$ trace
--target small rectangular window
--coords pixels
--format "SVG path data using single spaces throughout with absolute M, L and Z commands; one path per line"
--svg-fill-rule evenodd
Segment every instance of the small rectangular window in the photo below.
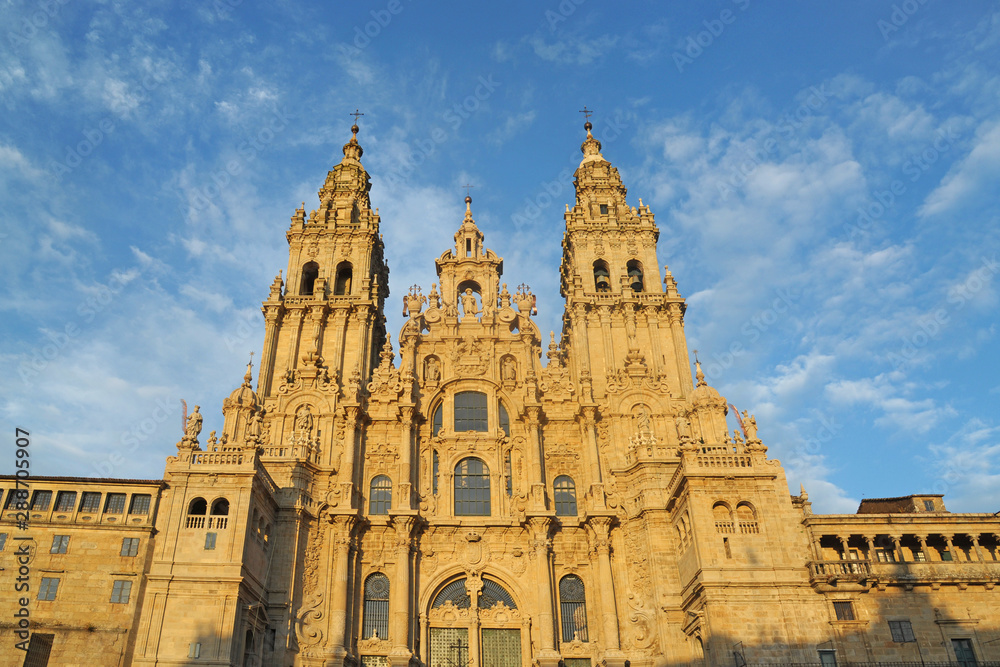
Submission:
M 925 500 L 923 501 L 924 505 L 924 509 L 927 511 L 934 511 L 934 502 L 931 500 Z
M 878 562 L 893 563 L 897 561 L 896 554 L 894 549 L 887 549 L 881 548 L 876 550 L 876 555 Z
M 118 493 L 110 493 L 107 497 L 105 508 L 105 513 L 116 514 L 120 514 L 124 512 L 126 501 L 126 494 Z
M 8 535 L 7 533 L 0 533 L 0 551 L 4 551 L 5 545 Z
M 76 502 L 77 493 L 74 491 L 60 491 L 57 496 L 55 511 L 60 512 L 72 512 Z
M 434 449 L 432 459 L 432 494 L 437 496 L 438 492 L 439 461 L 438 452 Z
M 130 597 L 130 593 L 132 585 L 132 581 L 120 580 L 116 580 L 113 584 L 113 588 L 110 602 L 116 604 L 128 604 Z
M 43 577 L 39 586 L 38 600 L 50 601 L 55 600 L 60 580 L 57 578 L 49 578 Z
M 189 646 L 189 658 L 200 658 L 201 643 L 191 643 Z
M 951 552 L 945 548 L 940 550 L 941 560 L 946 562 L 954 560 Z
M 27 490 L 23 489 L 10 489 L 4 504 L 4 509 L 24 509 L 17 507 L 19 501 L 27 501 Z
M 205 550 L 213 550 L 216 546 L 216 542 L 217 534 L 213 532 L 206 533 Z
M 926 562 L 926 557 L 923 551 L 918 549 L 913 552 L 914 558 L 916 562 Z
M 67 535 L 57 535 L 53 537 L 53 541 L 51 546 L 50 553 L 55 554 L 66 554 L 68 550 L 68 546 L 70 537 Z
M 149 514 L 151 497 L 149 494 L 133 494 L 129 510 L 129 514 L 144 515 Z
M 600 211 L 601 215 L 607 215 L 608 213 L 608 205 L 604 204 L 600 204 Z
M 855 620 L 853 605 L 852 601 L 834 601 L 833 604 L 837 620 L 840 621 L 851 621 Z
M 122 546 L 120 555 L 124 557 L 132 557 L 137 556 L 140 539 L 138 538 L 123 538 Z
M 818 651 L 821 667 L 836 667 L 837 665 L 835 650 L 820 650 Z
M 915 639 L 910 621 L 908 620 L 900 620 L 898 621 L 889 621 L 889 626 L 893 642 L 900 643 L 913 642 Z
M 34 495 L 31 506 L 31 510 L 36 511 L 47 511 L 50 506 L 52 498 L 52 491 L 46 490 L 39 490 L 34 493 Z
M 36 666 L 40 665 L 44 666 L 48 665 L 55 634 L 44 634 L 36 632 L 31 632 L 29 644 L 23 665 Z
M 102 494 L 97 492 L 83 492 L 81 502 L 80 511 L 86 513 L 95 513 L 99 511 L 100 507 L 100 502 Z

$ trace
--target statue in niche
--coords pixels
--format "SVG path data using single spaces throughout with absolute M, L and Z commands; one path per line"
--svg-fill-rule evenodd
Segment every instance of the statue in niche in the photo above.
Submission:
M 516 381 L 516 362 L 510 357 L 504 357 L 501 367 L 501 379 L 505 382 L 512 382 Z
M 684 415 L 676 418 L 675 423 L 679 441 L 683 443 L 691 440 L 691 427 L 690 422 Z
M 218 451 L 218 440 L 216 436 L 216 431 L 214 430 L 210 432 L 206 445 L 206 451 Z
M 428 357 L 425 363 L 425 367 L 424 378 L 426 382 L 438 382 L 440 379 L 440 371 L 438 359 L 434 357 Z
M 479 310 L 475 294 L 471 288 L 466 288 L 465 292 L 460 296 L 464 317 L 474 317 L 478 314 Z
M 637 430 L 640 436 L 647 437 L 652 436 L 652 420 L 650 412 L 647 406 L 641 404 L 638 408 L 638 412 L 636 419 Z
M 307 405 L 300 410 L 295 420 L 295 431 L 306 439 L 310 439 L 313 426 L 313 418 L 310 407 Z

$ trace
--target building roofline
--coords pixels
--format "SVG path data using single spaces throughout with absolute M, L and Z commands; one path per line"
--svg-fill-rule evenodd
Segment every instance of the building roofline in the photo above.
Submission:
M 42 476 L 18 477 L 15 475 L 0 475 L 0 481 L 12 481 L 20 479 L 29 484 L 33 482 L 44 481 L 69 482 L 80 482 L 98 484 L 120 484 L 125 485 L 129 484 L 134 485 L 138 484 L 145 485 L 156 485 L 162 488 L 166 486 L 165 480 L 135 479 L 107 478 L 60 476 Z

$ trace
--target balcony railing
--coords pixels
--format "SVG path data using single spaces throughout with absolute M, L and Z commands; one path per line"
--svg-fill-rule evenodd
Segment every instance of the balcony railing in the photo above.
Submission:
M 878 562 L 872 564 L 872 573 L 881 580 L 910 582 L 929 581 L 991 581 L 1000 582 L 1000 561 L 945 561 L 925 562 L 913 561 L 884 563 Z
M 813 561 L 809 563 L 810 573 L 810 579 L 814 582 L 819 581 L 836 582 L 834 581 L 863 582 L 872 577 L 872 570 L 871 563 L 866 560 L 831 560 L 829 561 Z
M 843 662 L 837 661 L 838 667 L 1000 667 L 1000 662 L 992 661 L 939 662 L 922 662 L 918 661 L 894 662 L 889 661 L 877 662 Z M 749 663 L 746 667 L 775 667 L 779 665 L 783 667 L 823 667 L 821 663 L 780 662 L 776 663 Z

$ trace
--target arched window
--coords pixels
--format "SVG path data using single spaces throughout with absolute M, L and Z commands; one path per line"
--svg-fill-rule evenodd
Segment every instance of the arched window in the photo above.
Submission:
M 554 492 L 555 515 L 559 516 L 577 516 L 577 505 L 574 480 L 571 477 L 564 475 L 556 477 L 553 484 Z
M 344 262 L 338 267 L 334 287 L 334 295 L 342 296 L 351 294 L 352 276 L 352 267 L 350 263 Z
M 736 514 L 740 533 L 745 534 L 755 534 L 759 533 L 759 528 L 756 513 L 751 504 L 747 502 L 741 502 L 737 505 Z
M 319 265 L 315 262 L 310 261 L 303 266 L 302 273 L 300 291 L 300 295 L 312 295 L 315 282 L 319 274 Z
M 588 642 L 586 605 L 584 584 L 580 578 L 574 575 L 567 575 L 560 580 L 559 586 L 562 638 L 564 642 L 570 642 L 576 640 Z
M 454 483 L 454 499 L 455 515 L 462 516 L 489 516 L 491 512 L 490 501 L 490 481 L 488 467 L 478 458 L 466 458 L 459 462 L 455 468 Z
M 244 658 L 243 663 L 244 667 L 253 667 L 255 663 L 255 659 L 254 634 L 252 630 L 248 629 L 245 636 L 245 641 Z
M 227 516 L 229 511 L 229 501 L 225 498 L 219 498 L 212 503 L 211 514 L 215 516 Z
M 600 260 L 594 263 L 594 275 L 596 292 L 606 292 L 610 291 L 610 274 L 606 262 Z
M 470 391 L 456 393 L 454 401 L 454 430 L 459 433 L 467 431 L 484 432 L 488 430 L 488 418 L 487 397 L 485 393 Z
M 434 411 L 432 419 L 432 436 L 437 436 L 442 427 L 443 421 L 443 404 L 439 404 Z
M 627 270 L 631 289 L 635 292 L 642 292 L 644 289 L 643 274 L 641 263 L 636 260 L 632 260 L 627 263 Z
M 499 426 L 508 437 L 510 436 L 510 426 L 509 417 L 507 411 L 502 403 L 498 403 L 498 410 Z
M 362 639 L 376 637 L 384 639 L 388 638 L 389 601 L 390 583 L 388 578 L 385 574 L 376 572 L 369 575 L 365 581 L 364 588 L 364 607 Z
M 432 607 L 439 608 L 449 602 L 456 607 L 460 609 L 469 609 L 471 606 L 471 600 L 465 585 L 466 579 L 458 579 L 444 586 L 435 598 Z
M 432 457 L 432 491 L 433 495 L 437 495 L 438 491 L 439 463 L 439 456 L 437 450 L 434 450 Z
M 391 507 L 391 481 L 389 477 L 384 475 L 379 475 L 371 480 L 369 502 L 369 514 L 374 515 L 387 515 Z
M 713 515 L 715 522 L 716 529 L 718 533 L 734 533 L 733 521 L 730 509 L 725 503 L 717 502 L 713 507 Z
M 192 500 L 189 505 L 188 515 L 203 516 L 207 513 L 207 503 L 205 499 L 199 497 Z
M 479 597 L 478 604 L 479 609 L 490 609 L 500 601 L 507 607 L 511 609 L 517 609 L 516 605 L 510 593 L 500 584 L 484 577 L 483 584 Z

